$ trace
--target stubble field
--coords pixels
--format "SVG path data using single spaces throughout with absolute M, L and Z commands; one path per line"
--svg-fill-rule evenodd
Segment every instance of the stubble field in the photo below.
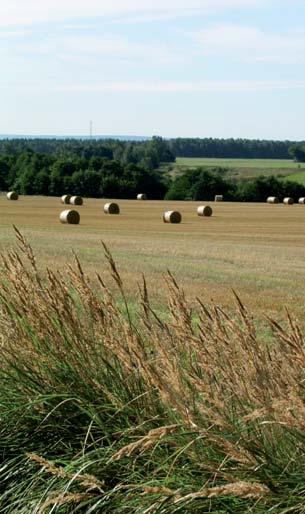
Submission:
M 103 255 L 102 240 L 109 246 L 124 280 L 128 293 L 134 293 L 141 278 L 141 272 L 145 274 L 153 302 L 160 310 L 166 301 L 163 277 L 167 269 L 171 271 L 191 298 L 200 297 L 202 301 L 208 303 L 212 300 L 230 307 L 233 303 L 232 288 L 239 294 L 246 305 L 256 314 L 263 313 L 282 318 L 285 305 L 300 316 L 304 314 L 305 262 L 305 205 L 286 206 L 282 205 L 223 203 L 211 203 L 214 215 L 210 218 L 197 217 L 196 209 L 202 202 L 135 201 L 119 200 L 121 215 L 104 215 L 102 207 L 106 201 L 102 199 L 85 199 L 83 206 L 75 208 L 80 212 L 81 220 L 78 226 L 59 224 L 59 213 L 70 206 L 61 205 L 59 198 L 33 197 L 20 197 L 18 201 L 7 201 L 6 196 L 0 196 L 0 251 L 5 250 L 15 244 L 13 224 L 19 228 L 32 245 L 40 267 L 48 266 L 55 270 L 73 261 L 72 250 L 77 254 L 85 269 L 92 277 L 96 271 L 108 277 L 107 266 Z M 182 214 L 182 223 L 178 225 L 163 224 L 162 213 L 166 210 L 179 210 Z

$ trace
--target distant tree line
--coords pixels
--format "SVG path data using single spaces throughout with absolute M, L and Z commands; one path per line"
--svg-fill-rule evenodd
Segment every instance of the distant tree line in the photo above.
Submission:
M 191 138 L 178 138 L 169 140 L 169 148 L 175 157 L 196 157 L 225 158 L 251 158 L 274 159 L 287 159 L 292 158 L 289 149 L 296 143 L 292 141 L 260 140 L 239 139 Z
M 65 159 L 69 158 L 73 159 L 80 158 L 87 160 L 94 158 L 107 158 L 113 160 L 119 161 L 122 165 L 135 164 L 151 170 L 159 168 L 161 163 L 173 162 L 175 158 L 170 149 L 167 141 L 155 135 L 151 140 L 145 141 L 123 141 L 110 139 L 102 140 L 54 139 L 43 138 L 31 139 L 8 139 L 0 140 L 0 154 L 12 155 L 21 154 L 28 150 L 38 154 L 45 154 L 54 156 Z
M 0 190 L 5 191 L 14 189 L 21 194 L 33 195 L 37 194 L 58 196 L 68 193 L 91 197 L 126 198 L 134 198 L 140 192 L 147 193 L 150 199 L 195 200 L 213 200 L 215 194 L 223 194 L 225 199 L 233 201 L 265 201 L 268 195 L 295 197 L 305 196 L 305 191 L 302 185 L 273 177 L 260 177 L 250 180 L 227 179 L 225 168 L 203 168 L 191 169 L 173 179 L 159 167 L 161 162 L 170 162 L 173 158 L 170 147 L 171 142 L 155 136 L 149 141 L 142 142 L 108 141 L 50 140 L 45 139 L 0 141 Z M 305 145 L 295 145 L 293 150 L 295 158 L 302 159 L 301 151 L 305 151 Z M 45 152 L 36 150 L 35 145 Z
M 37 194 L 59 196 L 67 193 L 95 197 L 135 198 L 136 194 L 140 192 L 145 192 L 153 199 L 162 199 L 168 188 L 165 178 L 159 170 L 146 169 L 136 164 L 123 164 L 116 160 L 103 157 L 92 157 L 88 158 L 76 156 L 72 157 L 37 153 L 29 149 L 18 154 L 0 154 L 0 190 L 15 189 L 19 194 L 33 195 Z
M 116 139 L 83 140 L 77 139 L 26 139 L 0 140 L 0 153 L 12 154 L 21 153 L 29 149 L 37 153 L 41 153 L 63 157 L 81 157 L 87 159 L 94 157 L 103 157 L 116 160 L 123 164 L 135 164 L 150 169 L 158 169 L 162 163 L 174 162 L 176 157 L 200 157 L 223 158 L 245 158 L 288 159 L 292 157 L 299 161 L 300 156 L 299 150 L 304 154 L 305 142 L 265 140 L 234 139 L 198 138 L 179 138 L 166 140 L 156 135 L 152 139 L 144 141 L 123 141 Z
M 197 168 L 185 172 L 176 178 L 171 184 L 166 194 L 165 198 L 169 200 L 201 200 L 210 201 L 214 200 L 215 194 L 223 195 L 225 200 L 229 201 L 250 202 L 265 202 L 268 196 L 278 196 L 281 202 L 288 195 L 296 200 L 300 197 L 305 196 L 305 187 L 295 182 L 276 178 L 275 176 L 262 176 L 252 179 L 235 181 L 231 179 L 226 179 L 223 175 L 223 168 L 217 168 L 209 169 L 203 168 Z
M 139 192 L 146 192 L 151 199 L 186 200 L 213 200 L 216 194 L 222 194 L 226 200 L 235 201 L 265 201 L 270 194 L 282 198 L 286 196 L 298 197 L 305 196 L 305 187 L 292 181 L 280 180 L 273 176 L 239 181 L 225 178 L 225 170 L 221 168 L 203 168 L 191 169 L 173 179 L 159 170 L 146 169 L 134 164 L 123 165 L 118 161 L 102 157 L 92 157 L 88 159 L 81 157 L 57 157 L 53 155 L 36 153 L 28 150 L 16 156 L 4 154 L 0 157 L 0 189 L 4 191 L 12 188 L 21 194 L 58 196 L 68 193 L 91 197 L 126 198 L 135 198 Z

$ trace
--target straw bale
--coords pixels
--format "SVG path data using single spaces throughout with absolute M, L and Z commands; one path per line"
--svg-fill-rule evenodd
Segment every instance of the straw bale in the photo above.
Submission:
M 61 202 L 64 204 L 69 204 L 70 202 L 71 197 L 72 199 L 72 195 L 66 194 L 67 195 L 63 195 L 61 198 Z
M 218 202 L 223 201 L 223 195 L 215 195 L 215 202 Z
M 298 201 L 299 204 L 305 204 L 305 197 L 300 197 Z
M 278 204 L 279 202 L 279 198 L 274 196 L 271 196 L 267 198 L 267 203 L 272 204 Z
M 8 192 L 7 195 L 7 199 L 10 200 L 18 200 L 19 196 L 15 191 L 10 191 L 12 192 Z
M 174 223 L 176 224 L 181 222 L 182 218 L 180 212 L 176 211 L 165 211 L 163 215 L 163 221 L 166 223 Z
M 139 194 L 137 196 L 137 200 L 147 200 L 147 195 L 144 193 Z
M 287 205 L 292 205 L 294 202 L 293 198 L 289 197 L 285 197 L 287 198 L 284 198 L 283 203 Z
M 120 209 L 118 204 L 109 202 L 104 205 L 104 213 L 109 214 L 118 214 L 120 213 Z
M 208 217 L 212 216 L 213 211 L 211 207 L 208 205 L 202 205 L 204 206 L 200 206 L 197 208 L 197 212 L 198 216 L 203 216 Z
M 72 205 L 79 205 L 77 206 L 83 205 L 83 201 L 82 197 L 78 196 L 72 196 L 70 199 L 69 203 Z
M 62 223 L 75 224 L 79 224 L 80 220 L 80 216 L 78 212 L 74 210 L 65 210 L 60 213 L 60 222 Z

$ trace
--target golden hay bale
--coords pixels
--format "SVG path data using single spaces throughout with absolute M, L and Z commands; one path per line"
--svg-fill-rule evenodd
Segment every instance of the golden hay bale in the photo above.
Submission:
M 209 217 L 211 216 L 213 211 L 211 207 L 208 205 L 204 205 L 206 206 L 200 206 L 197 208 L 197 212 L 198 216 L 202 216 Z
M 279 202 L 279 198 L 274 196 L 269 197 L 267 199 L 267 203 L 272 204 L 278 204 Z
M 18 200 L 19 196 L 16 192 L 12 191 L 10 192 L 8 192 L 7 195 L 7 199 L 10 200 Z
M 165 211 L 163 215 L 163 219 L 164 223 L 174 223 L 176 224 L 181 222 L 182 218 L 180 212 L 176 211 Z
M 109 214 L 118 214 L 120 213 L 120 209 L 118 204 L 109 202 L 104 205 L 104 213 Z
M 218 202 L 223 201 L 223 195 L 215 195 L 215 202 Z
M 61 202 L 64 204 L 69 204 L 70 202 L 71 197 L 72 199 L 72 195 L 66 194 L 67 195 L 63 195 L 61 198 Z
M 72 196 L 70 199 L 69 203 L 72 205 L 79 205 L 77 206 L 83 205 L 83 201 L 82 197 L 78 196 Z
M 137 196 L 137 200 L 147 200 L 147 195 L 144 193 L 139 194 Z
M 62 223 L 75 224 L 79 224 L 80 220 L 80 216 L 78 212 L 74 210 L 65 210 L 60 213 L 60 222 Z
M 283 203 L 287 205 L 292 205 L 294 202 L 293 198 L 289 197 L 285 197 L 287 198 L 284 198 Z
M 299 197 L 298 203 L 301 204 L 305 204 L 305 197 L 301 197 L 300 199 Z

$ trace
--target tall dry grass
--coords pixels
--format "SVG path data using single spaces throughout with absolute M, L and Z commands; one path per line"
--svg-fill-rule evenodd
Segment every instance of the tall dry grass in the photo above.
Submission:
M 151 307 L 144 276 L 140 279 L 137 309 L 128 300 L 115 262 L 105 245 L 104 250 L 113 284 L 106 285 L 100 275 L 92 284 L 77 258 L 63 273 L 50 268 L 41 273 L 38 269 L 33 251 L 17 228 L 18 249 L 1 256 L 0 295 L 1 313 L 0 424 L 0 512 L 7 513 L 143 513 L 229 513 L 233 512 L 274 513 L 305 513 L 305 406 L 304 402 L 305 352 L 302 326 L 288 312 L 286 322 L 282 325 L 270 319 L 265 321 L 269 331 L 256 328 L 257 324 L 236 295 L 236 314 L 229 314 L 217 305 L 208 308 L 200 301 L 190 304 L 172 275 L 168 273 L 164 279 L 168 298 L 168 310 L 161 319 Z

